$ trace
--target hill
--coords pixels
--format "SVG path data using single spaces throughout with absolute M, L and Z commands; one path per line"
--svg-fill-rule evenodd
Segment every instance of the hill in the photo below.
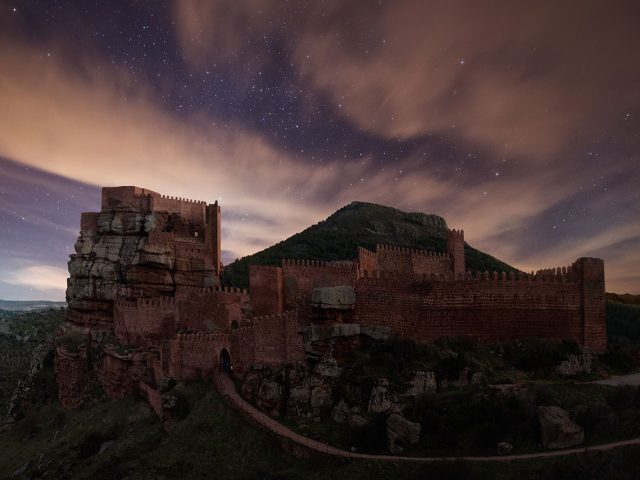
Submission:
M 14 312 L 31 311 L 44 310 L 54 308 L 66 308 L 66 302 L 50 301 L 20 301 L 0 300 L 0 310 L 7 312 Z
M 254 254 L 235 261 L 224 268 L 224 281 L 229 284 L 244 287 L 248 286 L 248 268 L 249 264 L 268 265 L 279 265 L 282 259 L 297 259 L 335 261 L 354 260 L 359 246 L 373 250 L 377 244 L 388 244 L 441 252 L 446 251 L 447 224 L 444 218 L 438 216 L 415 212 L 406 212 L 386 206 L 362 202 L 353 202 L 338 210 L 326 219 L 274 245 Z M 467 270 L 478 271 L 513 271 L 518 270 L 491 256 L 465 244 L 465 253 Z
M 625 294 L 619 294 L 607 292 L 606 295 L 607 301 L 629 305 L 633 305 L 640 306 L 640 295 L 632 295 L 627 293 Z

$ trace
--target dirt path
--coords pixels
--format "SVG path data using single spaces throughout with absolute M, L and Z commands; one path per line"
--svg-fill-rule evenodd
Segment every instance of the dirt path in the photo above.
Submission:
M 318 441 L 307 438 L 287 428 L 267 415 L 261 412 L 243 399 L 236 390 L 234 383 L 226 374 L 216 373 L 214 377 L 214 382 L 218 390 L 222 394 L 232 407 L 248 418 L 252 422 L 272 432 L 281 437 L 292 441 L 311 450 L 330 455 L 340 457 L 377 461 L 427 462 L 432 461 L 452 461 L 456 460 L 477 461 L 498 461 L 529 460 L 539 458 L 558 457 L 590 452 L 608 450 L 631 445 L 640 445 L 640 438 L 608 443 L 594 446 L 544 452 L 503 456 L 476 456 L 454 457 L 418 457 L 362 454 L 336 448 Z

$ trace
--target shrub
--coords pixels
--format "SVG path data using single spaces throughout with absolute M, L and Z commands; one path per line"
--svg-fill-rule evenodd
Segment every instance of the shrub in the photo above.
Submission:
M 640 389 L 629 385 L 622 386 L 612 389 L 607 396 L 607 403 L 616 411 L 634 408 L 637 398 L 640 393 Z
M 634 368 L 634 360 L 626 351 L 619 347 L 615 347 L 600 357 L 601 359 L 610 366 L 615 369 L 621 372 L 626 373 L 630 373 Z
M 368 423 L 362 426 L 349 429 L 348 440 L 350 444 L 356 447 L 360 450 L 370 452 L 384 452 L 387 450 L 386 417 L 383 415 L 377 415 L 372 417 Z

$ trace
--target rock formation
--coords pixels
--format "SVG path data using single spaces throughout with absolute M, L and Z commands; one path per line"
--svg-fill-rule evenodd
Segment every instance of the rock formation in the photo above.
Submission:
M 541 442 L 545 448 L 552 449 L 557 449 L 570 447 L 582 444 L 584 440 L 584 430 L 570 418 L 568 412 L 556 406 L 538 406 L 536 410 L 540 426 L 540 432 Z
M 421 424 L 409 421 L 400 414 L 393 413 L 387 418 L 386 425 L 389 450 L 393 453 L 402 453 L 405 446 L 412 445 L 419 443 L 421 431 Z

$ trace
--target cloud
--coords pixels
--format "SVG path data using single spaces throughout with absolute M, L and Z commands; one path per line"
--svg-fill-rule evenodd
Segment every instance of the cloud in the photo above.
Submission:
M 413 199 L 417 202 L 435 198 L 442 190 L 442 185 L 425 173 L 389 184 L 387 173 L 381 170 L 373 171 L 369 161 L 351 162 L 330 161 L 315 165 L 301 163 L 254 133 L 244 130 L 241 125 L 214 126 L 205 118 L 193 115 L 185 119 L 158 106 L 142 82 L 136 82 L 123 70 L 100 67 L 87 60 L 71 67 L 55 52 L 49 56 L 32 47 L 14 44 L 13 48 L 0 51 L 0 62 L 4 67 L 0 75 L 0 154 L 38 168 L 93 185 L 137 184 L 166 194 L 210 201 L 220 198 L 223 208 L 231 214 L 224 231 L 226 246 L 237 255 L 244 255 L 257 250 L 256 238 L 266 246 L 324 217 L 332 210 L 356 198 L 371 198 L 370 192 L 387 192 L 379 195 L 380 200 L 390 201 L 395 197 L 410 198 L 410 183 L 419 181 L 424 190 Z M 239 219 L 240 213 L 250 217 L 266 217 L 277 223 L 277 228 L 268 229 Z M 6 204 L 5 208 L 19 213 L 34 207 Z M 327 192 L 337 192 L 333 197 L 327 199 Z M 45 221 L 31 214 L 32 221 Z
M 193 0 L 173 3 L 178 42 L 190 69 L 201 70 L 222 61 L 239 74 L 234 76 L 240 86 L 273 57 L 272 40 L 278 40 L 306 104 L 329 103 L 332 112 L 373 138 L 419 141 L 432 136 L 460 148 L 451 155 L 425 160 L 418 152 L 382 164 L 376 157 L 302 159 L 237 122 L 213 122 L 210 115 L 172 111 L 141 75 L 77 52 L 70 63 L 67 45 L 48 44 L 46 49 L 14 37 L 0 43 L 0 155 L 92 185 L 137 184 L 166 194 L 209 201 L 220 199 L 223 210 L 223 243 L 228 259 L 254 252 L 324 218 L 335 209 L 354 200 L 383 203 L 400 208 L 442 214 L 453 227 L 464 228 L 470 242 L 502 259 L 524 265 L 537 260 L 544 266 L 569 252 L 541 244 L 535 254 L 525 255 L 518 247 L 534 219 L 586 187 L 602 172 L 602 164 L 584 162 L 583 151 L 598 140 L 613 115 L 621 116 L 626 103 L 637 104 L 638 73 L 630 61 L 638 32 L 623 7 L 548 5 L 543 2 L 516 11 L 513 2 L 496 2 L 493 9 L 471 2 L 329 2 L 288 5 L 278 1 Z M 628 156 L 610 162 L 606 172 L 627 173 L 637 147 Z M 32 207 L 13 202 L 0 211 L 26 212 L 33 222 L 41 222 Z M 584 242 L 596 241 L 616 226 L 604 221 L 599 232 L 591 232 Z M 444 174 L 442 166 L 452 161 L 461 166 L 460 174 Z M 619 23 L 619 28 L 593 29 L 597 19 L 604 24 Z M 612 274 L 631 278 L 620 261 Z M 614 103 L 606 92 L 612 88 L 620 91 Z
M 23 265 L 18 267 L 16 271 L 7 274 L 3 282 L 13 285 L 24 286 L 41 291 L 50 291 L 52 290 L 60 292 L 66 290 L 66 281 L 69 273 L 64 269 L 45 265 Z
M 633 58 L 640 34 L 635 24 L 632 4 L 562 3 L 542 1 L 525 6 L 509 1 L 485 2 L 404 0 L 385 3 L 328 1 L 297 8 L 274 1 L 242 2 L 201 0 L 174 3 L 177 29 L 184 55 L 195 68 L 204 68 L 215 60 L 239 54 L 238 64 L 245 64 L 250 38 L 287 35 L 291 58 L 301 81 L 326 95 L 338 111 L 362 130 L 389 138 L 413 138 L 437 131 L 492 150 L 497 156 L 514 155 L 542 164 L 580 137 L 600 134 L 597 127 L 601 119 L 619 115 L 621 109 L 640 98 L 636 87 L 640 70 Z M 263 58 L 266 54 L 259 42 L 250 50 L 254 57 Z M 603 93 L 615 87 L 616 99 Z

